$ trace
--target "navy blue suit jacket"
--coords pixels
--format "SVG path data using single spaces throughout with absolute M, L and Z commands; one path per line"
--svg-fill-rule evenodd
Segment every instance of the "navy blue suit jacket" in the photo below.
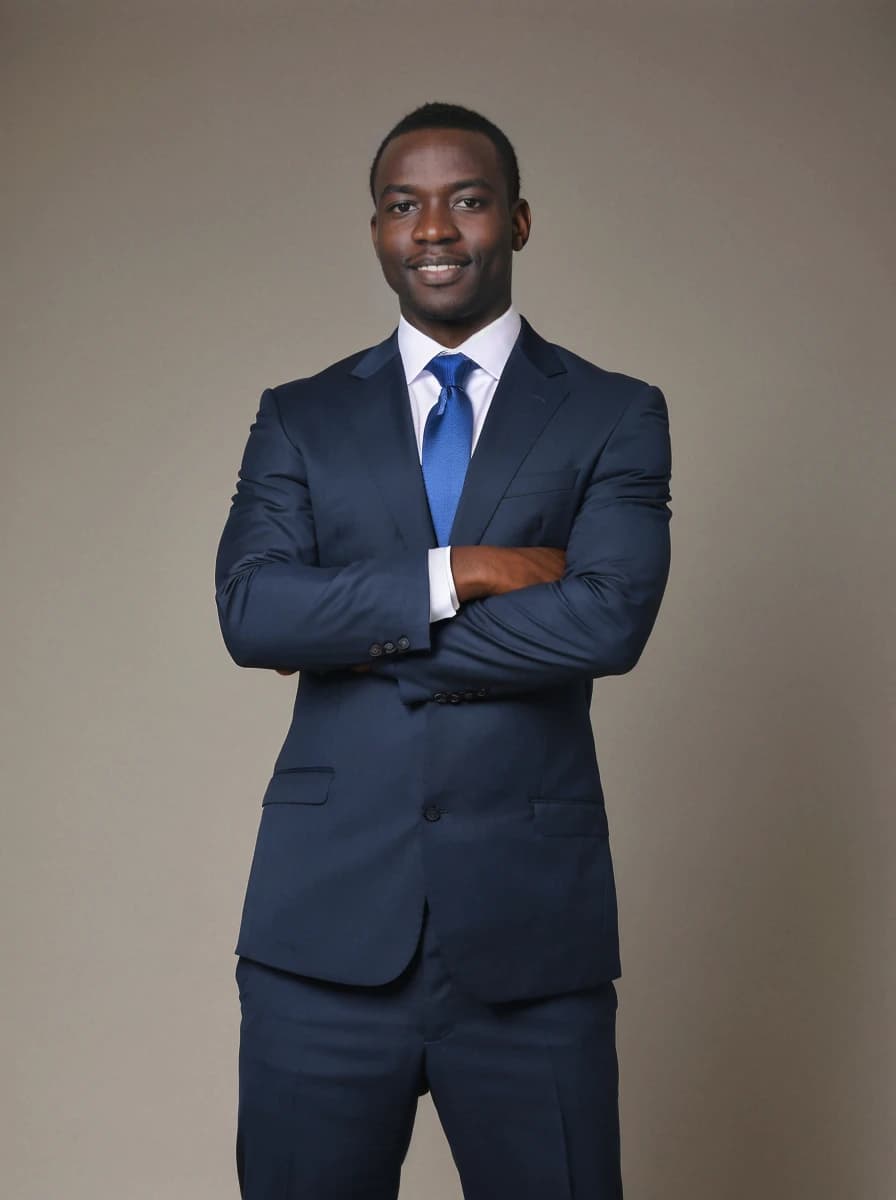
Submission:
M 311 376 L 263 391 L 216 558 L 216 602 L 225 645 L 239 666 L 300 670 L 292 721 L 262 799 L 260 822 L 235 952 L 283 969 L 350 984 L 380 984 L 397 976 L 414 952 L 426 896 L 449 968 L 462 986 L 485 1001 L 526 998 L 595 984 L 620 976 L 616 897 L 605 807 L 590 720 L 593 679 L 633 669 L 654 625 L 668 576 L 671 460 L 667 406 L 658 387 L 601 368 L 539 336 L 524 318 L 471 459 L 450 537 L 451 544 L 565 546 L 568 561 L 563 579 L 465 603 L 452 619 L 429 624 L 427 549 L 435 545 L 396 334 Z M 367 674 L 349 670 L 363 661 L 373 666 Z

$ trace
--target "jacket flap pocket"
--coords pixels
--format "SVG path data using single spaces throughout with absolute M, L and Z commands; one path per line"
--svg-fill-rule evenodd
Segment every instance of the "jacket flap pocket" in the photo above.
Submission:
M 327 799 L 334 772 L 332 768 L 285 768 L 274 772 L 262 800 L 262 806 L 278 803 L 295 804 L 323 804 Z
M 533 808 L 535 829 L 541 834 L 551 836 L 608 836 L 608 826 L 606 810 L 602 800 L 595 799 L 548 800 L 534 799 L 530 801 Z
M 578 474 L 578 469 L 573 467 L 539 472 L 525 472 L 517 474 L 503 493 L 504 497 L 554 491 L 563 491 L 574 487 Z

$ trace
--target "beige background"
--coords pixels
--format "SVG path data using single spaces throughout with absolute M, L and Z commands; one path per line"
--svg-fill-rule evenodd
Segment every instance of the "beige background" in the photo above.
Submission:
M 673 449 L 672 573 L 658 625 L 635 672 L 597 685 L 593 714 L 613 833 L 622 918 L 619 1042 L 626 1200 L 892 1199 L 894 1171 L 894 842 L 893 237 L 894 21 L 872 3 L 749 3 L 501 4 L 86 3 L 4 4 L 2 107 L 12 118 L 4 161 L 8 356 L 2 447 L 4 715 L 2 1189 L 17 1200 L 218 1200 L 238 1196 L 233 1162 L 238 1014 L 232 951 L 264 784 L 288 723 L 295 681 L 234 667 L 220 639 L 213 600 L 213 557 L 261 388 L 317 369 L 388 334 L 398 315 L 368 242 L 367 164 L 388 126 L 424 99 L 455 100 L 484 110 L 515 142 L 535 222 L 529 247 L 516 261 L 515 302 L 540 332 L 597 362 L 661 384 L 669 401 Z M 401 1197 L 448 1200 L 461 1190 L 429 1096 L 421 1100 Z

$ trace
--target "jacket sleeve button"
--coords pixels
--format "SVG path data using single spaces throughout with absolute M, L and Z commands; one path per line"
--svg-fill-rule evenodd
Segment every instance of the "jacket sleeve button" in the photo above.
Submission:
M 433 700 L 439 703 L 443 704 L 447 702 L 448 698 L 446 694 L 442 692 L 438 692 L 433 694 Z
M 486 696 L 488 693 L 488 689 L 485 687 L 481 687 L 477 690 L 476 695 L 481 698 Z
M 383 646 L 378 643 L 373 643 L 369 648 L 369 655 L 372 657 L 378 657 L 382 655 L 383 651 Z
M 407 650 L 410 646 L 410 642 L 407 636 L 403 635 L 397 639 L 397 645 L 399 650 Z
M 396 649 L 396 645 L 391 641 L 387 641 L 383 643 L 383 650 L 386 654 L 390 654 L 394 653 Z

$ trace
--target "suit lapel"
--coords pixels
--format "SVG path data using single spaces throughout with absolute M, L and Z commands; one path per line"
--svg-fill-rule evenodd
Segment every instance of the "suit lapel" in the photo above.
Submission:
M 391 336 L 366 352 L 352 370 L 350 374 L 363 382 L 362 394 L 348 408 L 365 462 L 379 489 L 407 548 L 435 547 L 437 543 L 428 503 L 417 449 L 408 390 L 398 346 L 396 329 Z
M 478 544 L 503 494 L 519 466 L 569 391 L 569 383 L 565 367 L 550 344 L 540 337 L 523 317 L 521 330 L 499 380 L 469 465 L 450 535 L 450 543 L 460 545 Z
M 551 344 L 540 337 L 523 316 L 520 332 L 497 386 L 470 462 L 450 535 L 451 544 L 477 544 L 513 475 L 568 393 L 569 383 L 564 365 Z M 407 387 L 396 332 L 363 354 L 350 373 L 362 383 L 365 394 L 348 408 L 367 464 L 408 549 L 437 546 L 416 445 Z

